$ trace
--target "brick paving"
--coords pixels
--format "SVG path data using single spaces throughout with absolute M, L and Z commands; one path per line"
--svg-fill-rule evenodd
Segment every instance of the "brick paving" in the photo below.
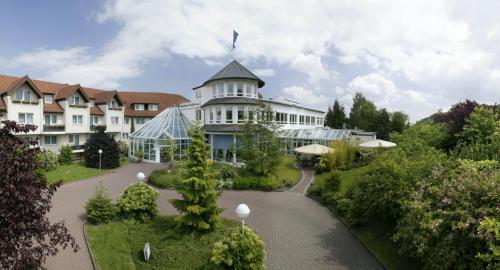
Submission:
M 303 195 L 312 180 L 313 175 L 312 171 L 304 171 L 302 179 L 291 191 L 281 192 L 225 191 L 218 201 L 219 206 L 226 209 L 222 215 L 229 218 L 237 219 L 233 209 L 240 203 L 247 203 L 252 212 L 246 222 L 258 232 L 265 242 L 267 255 L 265 269 L 383 269 L 363 246 L 352 236 L 344 225 L 325 207 L 313 200 Z M 92 265 L 83 238 L 82 228 L 84 221 L 84 204 L 94 193 L 95 188 L 101 180 L 115 199 L 125 189 L 128 184 L 136 181 L 135 176 L 137 172 L 142 171 L 147 174 L 161 166 L 156 164 L 139 164 L 133 163 L 119 169 L 113 173 L 78 182 L 65 185 L 56 193 L 53 202 L 54 206 L 50 214 L 51 220 L 55 221 L 64 220 L 82 248 L 77 254 L 67 250 L 61 252 L 55 257 L 49 258 L 46 264 L 47 269 L 91 269 Z M 176 214 L 175 210 L 167 200 L 179 196 L 173 190 L 160 190 L 159 206 L 161 214 Z

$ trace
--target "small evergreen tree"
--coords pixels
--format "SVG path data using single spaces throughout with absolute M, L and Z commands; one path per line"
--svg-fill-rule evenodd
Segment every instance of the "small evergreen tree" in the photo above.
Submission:
M 175 218 L 179 225 L 190 230 L 201 231 L 208 231 L 218 227 L 220 222 L 219 214 L 224 210 L 217 206 L 217 199 L 221 193 L 216 191 L 217 181 L 209 171 L 207 158 L 209 153 L 209 148 L 205 140 L 204 133 L 198 123 L 190 130 L 190 136 L 192 141 L 188 151 L 187 167 L 188 169 L 186 174 L 187 178 L 176 188 L 177 192 L 182 195 L 182 199 L 175 199 L 169 200 L 172 204 L 181 214 Z
M 347 123 L 347 118 L 346 116 L 344 107 L 339 103 L 337 99 L 336 99 L 333 106 L 331 110 L 328 111 L 327 116 L 328 118 L 326 123 L 328 127 L 339 129 L 343 127 L 344 126 L 342 125 Z M 330 114 L 329 118 L 328 114 Z
M 120 150 L 118 145 L 113 136 L 105 133 L 103 127 L 96 127 L 96 131 L 92 134 L 85 144 L 84 147 L 85 151 L 84 152 L 85 163 L 87 167 L 99 168 L 99 155 L 98 151 L 100 148 L 103 152 L 101 158 L 101 168 L 106 169 L 110 169 L 114 168 L 119 167 L 120 157 Z
M 272 119 L 273 112 L 270 105 L 260 107 L 256 121 L 249 121 L 245 124 L 243 132 L 240 137 L 241 141 L 238 151 L 239 158 L 244 161 L 246 170 L 255 175 L 260 176 L 267 176 L 280 162 L 280 142 L 276 135 L 278 126 Z
M 112 202 L 112 200 L 102 183 L 101 183 L 96 187 L 95 196 L 91 198 L 87 201 L 85 206 L 87 218 L 87 221 L 92 224 L 96 224 L 107 223 L 111 221 L 115 218 L 116 212 L 115 207 Z

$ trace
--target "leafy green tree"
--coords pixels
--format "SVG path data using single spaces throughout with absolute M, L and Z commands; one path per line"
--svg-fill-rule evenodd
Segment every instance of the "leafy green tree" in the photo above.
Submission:
M 391 130 L 391 123 L 390 116 L 386 109 L 382 109 L 377 112 L 377 115 L 374 123 L 373 124 L 372 131 L 375 131 L 377 134 L 378 139 L 387 140 L 389 139 L 389 134 Z
M 405 113 L 398 111 L 391 113 L 391 132 L 395 132 L 402 133 L 404 129 L 405 129 L 408 122 L 409 117 Z
M 221 193 L 216 191 L 217 181 L 209 170 L 207 160 L 209 153 L 209 149 L 203 131 L 197 123 L 190 131 L 190 136 L 192 141 L 188 151 L 187 167 L 188 169 L 186 173 L 187 179 L 183 180 L 181 184 L 177 186 L 176 190 L 182 197 L 182 199 L 174 199 L 170 200 L 172 204 L 181 214 L 175 218 L 179 225 L 191 230 L 202 231 L 207 231 L 212 230 L 218 227 L 220 222 L 219 214 L 224 210 L 217 206 L 217 199 Z
M 63 145 L 60 147 L 58 159 L 59 163 L 63 165 L 68 164 L 70 164 L 73 160 L 73 156 L 72 147 L 69 145 Z
M 350 112 L 349 118 L 350 128 L 355 128 L 356 127 L 363 130 L 371 130 L 374 122 L 377 116 L 377 111 L 376 107 L 373 102 L 365 98 L 364 95 L 358 92 L 353 99 L 353 105 Z
M 391 140 L 401 146 L 405 147 L 406 149 L 410 149 L 415 143 L 422 144 L 433 147 L 437 149 L 442 149 L 446 143 L 450 136 L 447 132 L 446 127 L 442 124 L 436 124 L 429 120 L 430 121 L 426 121 L 420 122 L 411 126 L 404 130 L 402 134 L 398 133 L 391 133 L 390 136 Z
M 480 253 L 476 256 L 478 258 L 486 263 L 486 268 L 489 270 L 500 269 L 500 219 L 486 217 L 480 224 L 478 231 L 481 238 L 485 240 L 488 244 L 488 252 Z
M 339 129 L 343 127 L 344 124 L 347 124 L 347 119 L 345 111 L 345 108 L 339 103 L 337 99 L 336 99 L 332 108 L 329 108 L 327 113 L 325 117 L 325 125 L 331 128 L 335 128 Z
M 246 170 L 255 175 L 260 176 L 267 176 L 280 162 L 280 142 L 276 135 L 278 126 L 272 119 L 273 112 L 269 105 L 259 107 L 258 116 L 256 121 L 248 121 L 244 126 L 242 134 L 240 136 L 240 146 L 238 150 L 238 155 L 240 159 L 244 161 Z
M 462 132 L 458 134 L 458 137 L 465 142 L 469 143 L 472 142 L 477 142 L 484 143 L 491 142 L 495 133 L 495 132 L 500 133 L 500 114 L 496 114 L 492 109 L 481 106 L 477 106 L 474 110 L 465 121 Z

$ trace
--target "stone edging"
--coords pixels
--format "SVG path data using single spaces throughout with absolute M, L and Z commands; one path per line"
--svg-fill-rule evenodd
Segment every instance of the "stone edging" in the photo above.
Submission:
M 94 256 L 91 250 L 90 246 L 88 242 L 87 235 L 86 227 L 84 226 L 86 225 L 84 222 L 83 227 L 83 234 L 85 242 L 91 261 L 93 270 L 97 270 L 97 266 L 96 265 Z
M 326 207 L 335 215 L 348 230 L 350 233 L 357 241 L 361 243 L 361 244 L 372 256 L 383 269 L 387 270 L 387 268 L 365 243 L 356 235 L 354 231 L 350 228 L 342 217 L 336 212 L 334 208 L 330 206 L 325 204 L 317 197 L 311 195 L 306 192 L 306 196 L 312 199 Z

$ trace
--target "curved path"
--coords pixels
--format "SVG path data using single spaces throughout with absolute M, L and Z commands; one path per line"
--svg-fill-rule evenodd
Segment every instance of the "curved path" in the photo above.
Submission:
M 302 180 L 287 192 L 225 191 L 218 201 L 219 206 L 227 209 L 222 215 L 229 218 L 236 219 L 233 209 L 240 203 L 247 203 L 252 211 L 246 223 L 253 227 L 262 237 L 266 245 L 267 256 L 266 263 L 267 269 L 382 269 L 378 263 L 360 243 L 352 236 L 344 225 L 325 207 L 313 200 L 303 195 L 313 178 L 313 171 L 303 171 Z M 65 220 L 67 226 L 80 245 L 81 250 L 75 254 L 70 249 L 63 250 L 56 256 L 48 259 L 46 265 L 47 269 L 92 269 L 90 258 L 88 254 L 83 236 L 82 229 L 85 219 L 83 205 L 94 193 L 95 188 L 101 180 L 114 198 L 121 194 L 128 184 L 136 181 L 135 176 L 137 172 L 142 171 L 146 174 L 162 166 L 157 164 L 142 164 L 132 163 L 109 174 L 78 182 L 63 185 L 57 192 L 53 199 L 53 208 L 50 214 L 51 221 Z M 175 191 L 167 190 L 160 190 L 159 206 L 161 214 L 176 214 L 175 210 L 166 200 L 178 196 Z

